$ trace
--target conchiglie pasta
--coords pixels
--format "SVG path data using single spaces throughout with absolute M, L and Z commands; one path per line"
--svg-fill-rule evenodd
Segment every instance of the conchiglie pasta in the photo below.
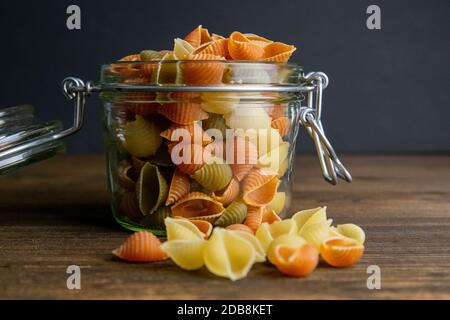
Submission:
M 234 281 L 245 277 L 250 270 L 256 259 L 256 254 L 253 245 L 246 239 L 221 228 L 216 228 L 206 245 L 204 253 L 204 259 L 205 265 L 210 272 L 218 276 L 229 278 Z
M 174 203 L 189 193 L 190 187 L 189 177 L 181 172 L 177 169 L 176 169 L 172 177 L 166 202 L 165 201 L 166 206 L 170 205 Z
M 222 83 L 223 74 L 225 69 L 225 64 L 218 60 L 223 60 L 223 57 L 202 53 L 197 54 L 192 54 L 187 56 L 187 60 L 199 60 L 195 62 L 182 62 L 182 68 L 184 72 L 184 80 L 187 85 L 218 85 Z
M 247 212 L 246 218 L 245 218 L 244 223 L 247 227 L 248 226 L 255 234 L 262 222 L 263 208 L 261 207 L 248 207 Z
M 171 259 L 171 260 L 181 268 L 187 270 L 195 270 L 201 268 L 204 264 L 203 256 L 204 254 L 204 249 L 206 245 L 206 241 L 201 239 L 196 239 L 192 240 L 178 240 L 168 241 L 162 244 L 162 249 Z
M 174 40 L 174 54 L 177 59 L 182 60 L 186 58 L 188 56 L 193 52 L 195 48 L 188 42 L 182 39 L 178 38 Z
M 139 207 L 143 215 L 153 214 L 165 201 L 168 193 L 168 187 L 166 182 L 158 167 L 147 162 L 143 167 L 140 173 L 139 179 L 136 185 L 136 193 L 138 197 L 139 203 Z
M 233 129 L 239 129 L 244 131 L 251 130 L 266 129 L 270 128 L 271 123 L 271 119 L 262 107 L 256 107 L 249 105 L 240 105 L 240 107 L 235 109 L 234 111 L 228 114 L 224 115 L 226 125 Z
M 162 142 L 160 135 L 159 137 L 160 130 L 156 124 L 152 122 L 146 120 L 142 117 L 136 114 L 136 120 L 128 122 L 125 126 L 125 130 L 124 134 L 125 138 L 125 146 L 128 152 L 133 155 L 139 157 L 145 157 L 149 156 L 154 155 L 160 146 Z
M 248 205 L 261 207 L 269 204 L 273 199 L 275 195 L 279 180 L 277 176 L 271 172 L 266 172 L 263 170 L 252 170 L 245 178 L 243 181 L 243 199 Z
M 196 171 L 192 176 L 192 178 L 202 185 L 205 189 L 212 191 L 217 191 L 222 189 L 226 187 L 230 182 L 232 178 L 232 172 L 231 168 L 228 164 L 224 163 L 213 162 L 209 164 L 205 164 L 202 168 Z
M 329 229 L 330 226 L 328 222 L 320 222 L 306 225 L 301 228 L 298 234 L 307 241 L 310 245 L 314 246 L 318 250 L 320 250 L 321 243 L 328 238 L 330 234 Z
M 176 219 L 168 217 L 164 222 L 165 222 L 167 237 L 168 241 L 177 240 L 197 240 L 205 238 L 203 234 L 193 223 L 186 219 Z
M 148 262 L 159 261 L 164 260 L 168 258 L 167 254 L 161 249 L 161 242 L 156 236 L 149 232 L 144 231 L 140 231 L 135 233 L 131 236 L 119 247 L 113 251 L 113 254 L 120 258 L 120 259 L 132 262 Z
M 228 43 L 228 50 L 231 57 L 235 60 L 257 60 L 263 57 L 265 51 L 262 47 L 255 43 L 250 41 L 246 36 L 239 32 L 233 32 L 230 36 Z
M 175 203 L 171 208 L 172 212 L 172 216 L 179 216 L 191 219 L 200 219 L 207 220 L 212 222 L 219 217 L 224 209 L 223 205 L 209 196 L 203 193 L 199 192 L 192 192 L 187 195 Z
M 287 62 L 291 56 L 292 54 L 296 49 L 295 47 L 291 45 L 287 45 L 283 43 L 277 42 L 273 42 L 265 47 L 264 50 L 264 56 L 263 60 L 265 61 L 280 62 Z
M 232 93 L 224 92 L 202 92 L 201 98 L 202 100 L 202 106 L 203 110 L 211 113 L 222 114 L 222 115 L 227 114 L 233 111 L 239 104 L 240 98 L 235 93 L 231 92 Z
M 286 199 L 286 193 L 284 192 L 277 192 L 272 200 L 269 205 L 274 212 L 278 214 L 280 214 L 284 208 L 285 207 Z
M 225 189 L 215 192 L 212 193 L 212 198 L 220 202 L 225 206 L 227 206 L 234 200 L 238 197 L 240 190 L 240 186 L 239 182 L 237 178 L 233 177 L 228 185 Z
M 223 212 L 221 216 L 215 221 L 215 225 L 222 227 L 226 227 L 233 224 L 241 224 L 245 219 L 247 215 L 247 206 L 241 200 L 236 200 L 229 205 Z

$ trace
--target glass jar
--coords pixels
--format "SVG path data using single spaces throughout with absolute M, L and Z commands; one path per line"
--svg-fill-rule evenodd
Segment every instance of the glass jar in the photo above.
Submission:
M 130 230 L 149 230 L 158 235 L 164 235 L 164 217 L 179 216 L 189 219 L 207 220 L 219 225 L 242 222 L 249 210 L 260 210 L 264 214 L 286 216 L 291 197 L 294 155 L 299 124 L 303 124 L 316 145 L 322 172 L 326 180 L 334 184 L 339 176 L 349 182 L 352 178 L 337 157 L 324 132 L 320 120 L 323 89 L 329 84 L 325 74 L 318 72 L 304 74 L 302 68 L 294 64 L 266 62 L 188 61 L 156 61 L 152 62 L 118 62 L 101 66 L 100 84 L 85 83 L 76 77 L 63 80 L 63 90 L 67 97 L 75 102 L 74 127 L 41 136 L 29 135 L 31 139 L 13 140 L 15 132 L 9 132 L 9 141 L 0 136 L 0 173 L 30 162 L 25 152 L 72 134 L 81 128 L 86 96 L 93 92 L 99 92 L 103 108 L 103 126 L 107 157 L 108 183 L 113 214 L 119 224 Z M 13 164 L 8 161 L 13 149 L 24 156 Z

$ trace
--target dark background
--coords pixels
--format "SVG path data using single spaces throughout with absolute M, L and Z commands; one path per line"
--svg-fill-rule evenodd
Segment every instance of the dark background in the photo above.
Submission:
M 17 0 L 0 2 L 0 58 L 2 62 L 0 82 L 0 107 L 26 103 L 36 105 L 38 117 L 44 120 L 62 119 L 67 126 L 72 121 L 72 105 L 61 95 L 60 82 L 66 76 L 77 76 L 87 80 L 97 80 L 101 64 L 144 49 L 170 49 L 174 38 L 183 36 L 200 23 L 214 33 L 226 35 L 235 30 L 259 34 L 275 40 L 296 45 L 299 49 L 292 60 L 304 66 L 307 71 L 325 71 L 332 80 L 325 93 L 323 124 L 338 151 L 362 151 L 366 152 L 389 151 L 450 151 L 450 1 L 335 1 L 265 0 L 251 1 L 237 0 L 219 1 L 139 1 L 135 0 L 121 1 L 23 1 Z M 69 152 L 102 152 L 102 137 L 100 121 L 100 105 L 96 97 L 90 97 L 88 104 L 86 124 L 83 130 L 68 140 Z M 82 30 L 69 31 L 66 27 L 66 7 L 74 3 L 81 7 Z M 371 3 L 381 6 L 382 30 L 367 30 L 366 25 L 366 9 Z M 300 150 L 310 149 L 313 145 L 300 138 Z

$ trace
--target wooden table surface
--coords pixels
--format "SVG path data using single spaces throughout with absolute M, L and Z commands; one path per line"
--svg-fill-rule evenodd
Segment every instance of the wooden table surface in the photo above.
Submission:
M 367 232 L 366 251 L 361 263 L 349 269 L 335 269 L 322 264 L 309 278 L 297 279 L 285 277 L 269 264 L 256 264 L 246 279 L 235 282 L 213 276 L 205 269 L 193 272 L 183 271 L 169 261 L 150 264 L 132 264 L 119 261 L 110 254 L 111 250 L 123 242 L 129 233 L 116 225 L 109 208 L 103 156 L 64 156 L 33 166 L 13 175 L 0 178 L 0 298 L 122 298 L 169 299 L 179 298 L 196 299 L 236 298 L 245 299 L 309 299 L 450 298 L 450 156 L 360 156 L 348 155 L 343 157 L 353 174 L 355 181 L 351 184 L 342 183 L 334 187 L 322 181 L 315 157 L 301 155 L 296 160 L 292 211 L 324 205 L 328 205 L 328 215 L 337 223 L 353 222 L 362 226 Z M 73 264 L 81 266 L 81 290 L 68 290 L 66 267 Z M 381 290 L 369 290 L 366 285 L 367 277 L 366 268 L 371 265 L 378 265 L 381 269 Z

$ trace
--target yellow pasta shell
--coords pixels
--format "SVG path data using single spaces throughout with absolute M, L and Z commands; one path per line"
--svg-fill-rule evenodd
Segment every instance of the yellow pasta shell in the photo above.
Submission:
M 255 251 L 255 262 L 264 262 L 266 257 L 265 251 L 262 245 L 258 239 L 252 234 L 248 232 L 237 230 L 228 230 L 226 231 L 231 232 L 235 234 L 240 237 L 244 238 L 246 240 L 251 243 Z
M 204 237 L 203 233 L 192 223 L 188 220 L 182 219 L 176 219 L 168 217 L 164 222 L 165 222 L 167 237 L 168 241 L 177 240 L 194 240 L 203 239 Z
M 153 214 L 158 208 L 159 206 L 163 204 L 166 199 L 168 192 L 168 187 L 167 183 L 162 175 L 159 170 L 158 167 L 147 162 L 143 167 L 140 173 L 140 176 L 136 185 L 136 193 L 138 197 L 139 203 L 139 207 L 143 215 Z
M 213 162 L 213 163 L 205 165 L 194 173 L 191 177 L 199 183 L 205 188 L 210 191 L 215 191 L 223 189 L 229 184 L 233 176 L 232 171 L 230 165 L 223 163 Z
M 234 93 L 222 92 L 224 93 L 216 92 L 202 92 L 201 98 L 202 100 L 202 109 L 206 111 L 211 113 L 222 114 L 222 115 L 227 114 L 233 111 L 239 104 L 240 98 Z
M 207 242 L 204 252 L 204 259 L 205 265 L 209 271 L 218 276 L 229 278 L 234 281 L 245 277 L 255 261 L 255 250 L 251 243 L 245 239 L 222 228 L 215 228 L 211 237 Z
M 319 207 L 311 209 L 303 210 L 302 210 L 296 213 L 292 216 L 292 219 L 296 221 L 299 230 L 308 224 L 311 224 L 323 222 L 323 223 L 327 221 L 326 212 L 326 207 Z
M 147 157 L 155 154 L 159 148 L 162 142 L 162 138 L 159 136 L 160 130 L 157 125 L 152 122 L 145 120 L 141 115 L 136 115 L 135 121 L 129 121 L 125 126 L 125 130 L 124 134 L 125 140 L 125 147 L 129 153 L 135 156 L 140 157 Z
M 268 132 L 273 130 L 269 130 L 271 125 L 271 119 L 266 112 L 262 107 L 255 107 L 251 104 L 247 105 L 241 103 L 239 108 L 234 109 L 231 113 L 224 115 L 225 122 L 227 126 L 233 129 L 240 129 L 244 131 L 250 130 L 267 129 Z
M 178 61 L 179 60 L 183 60 L 194 51 L 194 47 L 188 42 L 185 40 L 178 38 L 177 37 L 174 41 L 174 51 L 173 49 L 174 54 Z
M 172 261 L 176 264 L 181 268 L 187 270 L 195 270 L 201 268 L 204 264 L 203 256 L 204 252 L 204 249 L 206 245 L 206 241 L 202 239 L 195 239 L 193 240 L 174 240 L 163 243 L 161 247 L 163 251 L 165 251 Z
M 295 234 L 297 231 L 297 227 L 296 222 L 292 219 L 285 219 L 285 220 L 273 222 L 273 223 L 269 225 L 269 229 L 271 234 L 274 239 L 282 235 L 291 234 Z
M 337 225 L 337 230 L 338 234 L 343 236 L 354 240 L 359 244 L 364 244 L 366 238 L 364 230 L 360 227 L 354 224 L 340 224 L 342 225 Z

